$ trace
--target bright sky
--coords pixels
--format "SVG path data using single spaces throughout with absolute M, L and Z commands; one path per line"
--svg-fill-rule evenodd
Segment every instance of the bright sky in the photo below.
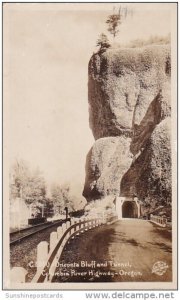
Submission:
M 8 148 L 10 164 L 16 158 L 22 158 L 30 163 L 32 167 L 39 166 L 48 182 L 71 182 L 78 195 L 82 193 L 85 175 L 85 163 L 86 155 L 94 142 L 88 121 L 88 92 L 87 88 L 88 78 L 88 63 L 91 56 L 96 49 L 95 45 L 99 34 L 106 31 L 105 20 L 113 8 L 113 4 L 54 4 L 4 4 L 4 91 L 6 144 Z M 135 12 L 133 19 L 128 19 L 122 24 L 117 42 L 125 42 L 138 38 L 147 38 L 151 35 L 167 35 L 170 31 L 170 14 L 168 4 L 155 5 L 145 4 L 132 4 Z

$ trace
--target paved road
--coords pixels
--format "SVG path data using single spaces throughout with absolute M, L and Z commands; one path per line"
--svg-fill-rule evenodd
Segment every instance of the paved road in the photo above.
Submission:
M 57 275 L 53 281 L 83 282 L 87 281 L 100 282 L 106 281 L 113 282 L 143 281 L 150 282 L 154 281 L 158 282 L 167 281 L 171 281 L 172 266 L 171 232 L 147 221 L 134 219 L 125 219 L 110 225 L 106 225 L 92 230 L 81 235 L 69 244 L 64 252 L 61 262 L 64 264 L 69 263 L 74 264 L 73 266 L 67 267 L 62 266 L 60 270 L 66 274 L 59 274 L 57 268 Z M 88 265 L 84 266 L 83 262 Z

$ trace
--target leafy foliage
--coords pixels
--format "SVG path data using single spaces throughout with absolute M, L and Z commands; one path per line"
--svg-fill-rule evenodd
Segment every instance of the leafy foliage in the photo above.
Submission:
M 36 217 L 44 215 L 46 217 L 51 216 L 55 213 L 56 214 L 63 212 L 64 214 L 64 208 L 68 207 L 69 211 L 74 211 L 79 200 L 74 196 L 72 196 L 70 186 L 69 184 L 53 184 L 51 188 L 51 196 L 47 197 L 47 185 L 44 178 L 41 173 L 39 169 L 33 170 L 31 169 L 26 161 L 22 160 L 16 160 L 12 166 L 10 170 L 10 202 L 13 207 L 16 198 L 20 198 L 29 208 L 32 216 Z
M 113 14 L 109 16 L 106 22 L 108 25 L 108 31 L 113 35 L 114 39 L 115 37 L 118 33 L 119 31 L 118 27 L 121 23 L 121 15 L 119 14 Z
M 59 185 L 61 184 L 53 184 L 51 188 L 51 199 L 53 203 L 54 207 L 54 211 L 57 213 L 64 212 L 65 207 L 68 207 L 69 210 L 73 210 L 73 198 L 71 195 L 70 190 L 70 186 L 67 184 Z
M 10 173 L 10 201 L 12 205 L 14 200 L 18 197 L 23 201 L 29 206 L 32 204 L 36 207 L 35 211 L 35 215 L 36 214 L 42 210 L 42 206 L 46 206 L 48 200 L 46 197 L 46 184 L 44 179 L 41 173 L 38 169 L 34 170 L 31 170 L 28 165 L 24 160 L 16 160 L 16 161 L 11 168 Z
M 155 36 L 153 35 L 147 39 L 139 39 L 133 40 L 126 45 L 124 46 L 131 48 L 138 48 L 143 47 L 149 45 L 153 45 L 153 44 L 157 45 L 161 45 L 170 44 L 171 40 L 171 37 L 169 33 L 167 36 L 159 36 L 155 35 Z
M 110 47 L 110 44 L 107 37 L 103 32 L 99 37 L 97 41 L 97 44 L 95 45 L 100 46 L 100 50 L 103 50 Z
M 123 20 L 130 14 L 132 17 L 133 13 L 132 8 L 131 10 L 126 7 L 122 7 L 120 6 L 117 13 L 115 13 L 115 9 L 114 7 L 113 14 L 109 15 L 106 21 L 106 22 L 108 25 L 108 30 L 113 36 L 115 38 L 119 32 L 119 27 L 122 23 Z

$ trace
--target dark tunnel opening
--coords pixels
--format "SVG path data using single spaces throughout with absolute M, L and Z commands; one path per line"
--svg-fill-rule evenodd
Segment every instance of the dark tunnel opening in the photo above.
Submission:
M 122 217 L 125 218 L 138 218 L 138 209 L 137 205 L 135 201 L 125 201 L 122 206 Z

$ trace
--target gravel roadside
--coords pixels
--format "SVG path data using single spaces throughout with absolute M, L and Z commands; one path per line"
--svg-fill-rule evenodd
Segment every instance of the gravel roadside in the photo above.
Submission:
M 37 249 L 37 245 L 42 241 L 47 241 L 49 244 L 50 237 L 50 233 L 57 230 L 58 225 L 55 225 L 42 231 L 29 238 L 22 241 L 18 244 L 12 245 L 10 248 L 10 267 L 21 267 L 25 268 L 28 272 L 27 278 L 27 282 L 30 282 L 34 276 L 36 272 L 36 265 Z

